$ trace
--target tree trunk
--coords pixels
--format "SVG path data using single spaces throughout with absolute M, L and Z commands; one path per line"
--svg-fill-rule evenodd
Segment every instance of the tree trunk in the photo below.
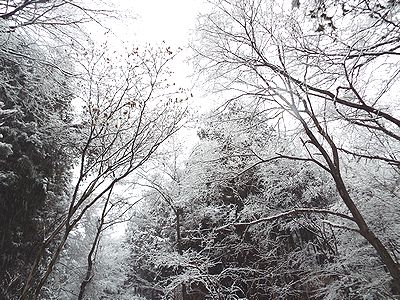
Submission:
M 387 249 L 375 234 L 370 230 L 363 217 L 356 206 L 348 192 L 343 181 L 339 170 L 335 169 L 336 170 L 332 170 L 332 175 L 334 179 L 336 186 L 341 197 L 350 211 L 353 217 L 359 228 L 360 233 L 374 248 L 377 252 L 382 262 L 383 262 L 393 279 L 393 290 L 395 294 L 400 294 L 400 269 L 398 265 L 394 260 L 390 254 Z
M 393 292 L 396 294 L 400 294 L 400 268 L 393 259 L 387 249 L 374 233 L 369 228 L 363 217 L 350 195 L 343 180 L 340 170 L 340 159 L 337 147 L 334 142 L 324 129 L 319 121 L 312 111 L 308 109 L 306 101 L 304 103 L 305 109 L 313 122 L 318 132 L 329 145 L 330 149 L 332 152 L 332 159 L 322 144 L 318 140 L 296 108 L 294 110 L 296 116 L 302 124 L 312 144 L 317 148 L 324 158 L 328 166 L 329 167 L 323 167 L 330 173 L 334 180 L 336 188 L 338 191 L 341 198 L 349 210 L 359 228 L 360 233 L 377 252 L 382 262 L 383 262 L 393 279 Z

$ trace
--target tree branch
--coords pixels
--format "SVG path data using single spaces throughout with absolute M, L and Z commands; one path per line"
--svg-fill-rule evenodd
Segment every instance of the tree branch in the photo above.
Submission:
M 261 223 L 266 222 L 271 222 L 280 219 L 299 215 L 304 214 L 313 213 L 333 215 L 342 218 L 355 222 L 354 218 L 345 214 L 340 213 L 331 211 L 326 209 L 303 208 L 299 208 L 281 213 L 271 216 L 263 218 L 248 222 L 232 223 L 222 226 L 216 229 L 218 231 L 226 229 L 230 227 L 242 227 L 246 226 L 247 227 Z

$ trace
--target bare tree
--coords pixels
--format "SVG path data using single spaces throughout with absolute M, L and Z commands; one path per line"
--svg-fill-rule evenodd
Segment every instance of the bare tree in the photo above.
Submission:
M 89 209 L 78 225 L 72 232 L 49 279 L 40 297 L 61 299 L 73 297 L 85 299 L 100 298 L 106 295 L 129 294 L 124 288 L 123 284 L 127 278 L 126 258 L 127 252 L 123 244 L 121 235 L 123 228 L 123 224 L 130 220 L 132 208 L 144 198 L 140 198 L 133 202 L 129 192 L 135 187 L 129 187 L 115 191 L 111 190 L 100 200 Z
M 142 198 L 132 201 L 129 196 L 125 196 L 122 192 L 114 192 L 113 188 L 109 190 L 102 203 L 97 203 L 99 206 L 100 212 L 94 215 L 95 224 L 87 224 L 90 226 L 95 226 L 94 235 L 93 239 L 89 245 L 89 251 L 86 256 L 86 263 L 84 275 L 79 287 L 78 299 L 84 299 L 87 293 L 87 289 L 89 285 L 98 274 L 99 270 L 96 270 L 96 265 L 100 265 L 101 261 L 98 257 L 98 253 L 100 248 L 104 242 L 103 236 L 111 229 L 117 225 L 127 222 L 131 219 L 130 213 L 133 207 L 144 199 Z M 126 187 L 125 190 L 134 189 L 137 185 Z
M 0 1 L 0 22 L 2 42 L 0 46 L 0 52 L 4 53 L 14 60 L 23 60 L 34 63 L 45 69 L 54 69 L 60 71 L 65 75 L 70 76 L 74 76 L 78 75 L 74 70 L 75 59 L 79 60 L 79 55 L 89 49 L 92 42 L 92 38 L 88 32 L 89 25 L 97 24 L 101 28 L 105 28 L 105 20 L 116 17 L 115 11 L 107 3 L 100 0 L 89 3 L 84 1 L 46 0 L 19 0 L 17 1 Z M 27 37 L 31 42 L 21 46 L 21 48 L 17 48 L 10 44 L 11 37 L 20 37 L 21 35 Z M 39 57 L 30 54 L 29 50 L 35 47 L 39 47 L 46 54 Z
M 45 28 L 48 27 L 54 27 L 59 29 L 63 27 L 74 27 L 76 29 L 83 24 L 88 22 L 97 21 L 99 14 L 108 15 L 112 14 L 111 10 L 95 8 L 95 6 L 91 6 L 83 1 L 49 0 L 29 0 L 7 1 L 0 1 L 0 18 L 10 23 L 10 30 L 14 30 L 18 28 L 33 26 Z
M 156 51 L 146 49 L 142 51 L 136 48 L 117 66 L 103 51 L 91 53 L 85 67 L 88 85 L 84 89 L 82 96 L 85 104 L 82 118 L 76 126 L 80 128 L 81 142 L 79 149 L 78 173 L 73 188 L 67 214 L 50 234 L 44 238 L 22 293 L 21 299 L 36 299 L 50 274 L 71 232 L 77 225 L 89 208 L 113 190 L 116 185 L 142 167 L 156 152 L 159 147 L 182 126 L 186 113 L 185 104 L 180 102 L 183 96 L 172 89 L 167 82 L 171 74 L 166 65 L 174 56 L 169 48 L 161 48 Z M 56 242 L 53 253 L 49 259 L 44 260 L 46 249 Z M 45 270 L 36 281 L 41 267 Z
M 96 274 L 95 267 L 97 257 L 97 253 L 100 245 L 102 236 L 105 230 L 122 221 L 121 218 L 117 218 L 114 220 L 109 220 L 110 216 L 113 212 L 113 208 L 118 204 L 119 200 L 118 202 L 112 201 L 111 197 L 113 193 L 113 188 L 108 193 L 102 206 L 100 216 L 96 218 L 97 220 L 96 225 L 95 223 L 96 228 L 91 246 L 86 258 L 87 262 L 86 271 L 82 280 L 80 284 L 79 290 L 78 299 L 84 299 L 84 297 L 87 287 L 93 279 Z M 122 216 L 128 209 L 129 208 L 122 210 Z M 133 207 L 130 204 L 129 207 Z
M 100 18 L 113 15 L 111 11 L 99 9 L 100 5 L 81 1 L 47 1 L 25 0 L 23 1 L 0 1 L 0 32 L 1 80 L 2 100 L 0 105 L 9 107 L 11 102 L 25 114 L 17 112 L 33 125 L 37 126 L 40 138 L 34 142 L 38 149 L 42 149 L 44 140 L 47 152 L 42 164 L 48 166 L 49 173 L 57 176 L 39 174 L 43 177 L 43 182 L 38 180 L 41 194 L 36 198 L 43 199 L 34 209 L 26 206 L 25 211 L 32 213 L 32 219 L 37 216 L 42 223 L 32 220 L 32 224 L 38 224 L 32 235 L 39 239 L 43 234 L 44 240 L 28 278 L 27 287 L 34 283 L 42 275 L 38 271 L 42 266 L 40 259 L 45 265 L 50 253 L 58 256 L 62 227 L 58 221 L 59 213 L 64 199 L 63 195 L 53 193 L 54 189 L 62 190 L 61 186 L 66 183 L 71 163 L 77 153 L 84 152 L 83 157 L 92 159 L 96 153 L 89 147 L 77 147 L 75 142 L 79 140 L 83 145 L 85 141 L 79 134 L 86 134 L 88 144 L 96 144 L 96 149 L 100 149 L 102 138 L 106 139 L 115 132 L 98 129 L 103 132 L 94 133 L 98 128 L 98 124 L 94 125 L 90 123 L 90 115 L 82 124 L 71 126 L 72 117 L 70 104 L 72 99 L 81 96 L 82 86 L 89 82 L 97 85 L 97 89 L 110 79 L 109 75 L 112 65 L 108 64 L 108 69 L 103 65 L 104 74 L 91 74 L 95 79 L 88 74 L 95 70 L 77 66 L 77 62 L 82 63 L 85 51 L 94 58 L 89 49 L 91 44 L 89 37 L 85 32 L 86 22 L 99 22 Z M 108 107 L 112 121 L 107 124 L 110 128 L 117 123 L 118 106 L 112 97 L 138 96 L 138 92 L 129 91 L 136 84 L 146 94 L 144 81 L 149 80 L 140 74 L 133 75 L 133 68 L 149 74 L 138 56 L 135 62 L 128 66 L 126 70 L 114 75 L 123 77 L 128 83 L 129 87 L 121 87 L 121 91 L 125 89 L 126 95 L 119 93 L 116 85 L 109 83 L 108 88 L 114 87 L 115 94 L 108 99 L 115 104 L 114 108 Z M 5 278 L 6 294 L 17 293 L 20 289 L 13 277 Z M 96 105 L 92 97 L 96 92 L 98 97 L 105 96 L 104 91 L 96 90 L 94 86 L 89 86 L 94 89 L 86 95 L 87 106 L 92 108 Z M 61 162 L 57 161 L 54 165 L 48 152 L 71 157 Z M 150 118 L 147 108 L 131 117 L 133 119 L 142 113 Z M 95 170 L 89 168 L 79 183 L 88 179 L 88 174 Z M 22 269 L 12 271 L 21 273 L 20 280 L 25 282 L 25 273 Z M 30 204 L 35 196 L 26 196 L 22 201 Z M 123 143 L 121 138 L 111 142 L 109 150 L 117 143 Z M 12 233 L 11 221 L 9 226 L 4 226 L 4 232 Z M 82 214 L 76 208 L 70 210 L 70 219 L 73 213 Z M 36 240 L 31 239 L 32 249 L 36 250 Z M 137 136 L 142 136 L 145 130 L 140 131 L 138 125 Z M 13 207 L 10 203 L 2 199 L 6 207 Z M 78 190 L 74 197 L 79 198 L 82 191 Z M 63 225 L 73 222 L 64 218 Z M 136 155 L 145 149 L 134 149 Z M 77 69 L 82 72 L 77 80 Z M 143 84 L 136 82 L 142 76 Z M 71 83 L 75 80 L 80 82 L 75 86 Z M 146 120 L 141 123 L 149 124 L 153 121 Z M 24 221 L 30 221 L 29 217 L 24 215 Z M 29 194 L 29 188 L 22 188 L 25 192 Z M 5 124 L 2 117 L 0 128 Z M 145 143 L 144 138 L 136 144 Z M 41 209 L 45 212 L 37 212 L 35 208 Z M 151 154 L 156 147 L 146 152 Z M 7 110 L 6 119 L 11 116 Z M 145 99 L 142 93 L 138 98 Z M 152 66 L 153 70 L 161 66 Z M 155 86 L 154 90 L 163 90 Z M 78 217 L 74 224 L 80 222 Z M 126 76 L 120 75 L 126 71 Z M 12 110 L 14 115 L 18 110 Z M 24 266 L 30 263 L 26 260 Z M 149 98 L 155 99 L 152 94 Z M 72 230 L 72 227 L 64 232 Z
M 212 2 L 213 11 L 202 17 L 199 27 L 199 43 L 195 45 L 200 70 L 213 79 L 214 87 L 221 91 L 230 91 L 234 99 L 243 98 L 262 107 L 275 130 L 285 128 L 295 133 L 303 146 L 303 150 L 280 152 L 274 157 L 259 157 L 261 163 L 279 159 L 290 159 L 314 162 L 331 175 L 341 199 L 349 211 L 358 231 L 376 251 L 392 278 L 395 292 L 400 293 L 400 273 L 399 266 L 391 255 L 389 249 L 371 229 L 356 203 L 362 199 L 354 199 L 343 177 L 343 163 L 348 155 L 379 161 L 399 174 L 399 133 L 400 121 L 397 115 L 398 100 L 395 87 L 398 82 L 399 18 L 397 2 L 389 1 L 383 5 L 376 1 L 343 2 L 339 1 L 307 1 L 291 8 L 280 1 L 254 0 L 237 1 L 221 0 Z M 374 142 L 366 143 L 366 138 Z

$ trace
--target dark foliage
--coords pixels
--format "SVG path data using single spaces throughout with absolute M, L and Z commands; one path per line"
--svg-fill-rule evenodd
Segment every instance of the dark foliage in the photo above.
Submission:
M 44 237 L 51 229 L 52 224 L 61 212 L 60 208 L 61 196 L 64 190 L 70 165 L 69 155 L 65 141 L 68 139 L 67 128 L 71 121 L 69 113 L 69 103 L 71 99 L 65 83 L 57 83 L 57 79 L 47 76 L 51 71 L 43 65 L 37 64 L 31 60 L 8 56 L 0 51 L 0 75 L 1 79 L 0 90 L 0 222 L 0 298 L 12 298 L 16 296 L 24 280 L 30 264 L 35 258 L 34 254 Z M 46 90 L 50 85 L 55 90 Z

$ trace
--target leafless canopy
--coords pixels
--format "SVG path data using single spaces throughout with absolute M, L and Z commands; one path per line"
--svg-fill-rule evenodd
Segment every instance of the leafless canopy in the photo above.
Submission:
M 398 96 L 400 40 L 399 5 L 394 1 L 304 1 L 291 6 L 283 1 L 265 0 L 217 0 L 212 2 L 213 10 L 201 19 L 199 27 L 199 43 L 195 44 L 200 70 L 213 79 L 214 86 L 220 91 L 230 91 L 227 97 L 242 98 L 264 108 L 267 117 L 275 121 L 277 125 L 284 123 L 289 127 L 298 129 L 297 133 L 303 146 L 302 152 L 294 148 L 278 155 L 283 158 L 312 161 L 331 174 L 338 192 L 358 226 L 360 234 L 374 247 L 393 278 L 395 287 L 400 293 L 400 271 L 387 249 L 369 228 L 348 190 L 342 176 L 343 158 L 347 155 L 378 161 L 391 167 L 397 173 L 399 166 L 400 135 L 399 102 Z M 260 160 L 269 161 L 274 158 L 265 158 Z

